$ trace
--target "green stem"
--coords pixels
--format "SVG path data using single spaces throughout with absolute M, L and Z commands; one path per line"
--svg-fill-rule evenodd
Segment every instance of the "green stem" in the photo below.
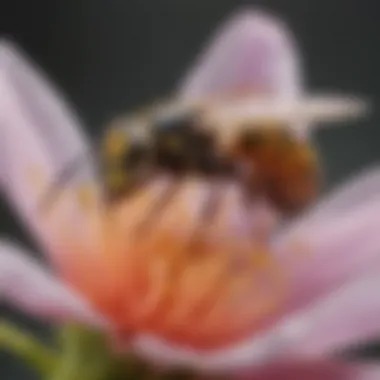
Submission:
M 0 320 L 0 348 L 21 358 L 42 375 L 47 376 L 53 369 L 57 362 L 57 356 L 53 351 L 28 333 L 21 331 L 18 327 L 7 321 Z
M 105 343 L 100 335 L 95 332 L 93 332 L 82 326 L 66 325 L 60 328 L 57 336 L 62 352 L 59 365 L 56 368 L 49 380 L 107 380 L 107 374 L 109 370 L 110 363 Z
M 101 334 L 95 332 L 87 329 L 83 326 L 67 325 L 60 328 L 58 335 L 58 339 L 62 351 L 61 362 L 49 380 L 154 380 L 162 379 L 156 373 L 149 371 L 149 368 L 143 363 L 130 355 L 121 357 L 112 352 L 109 347 L 106 337 Z

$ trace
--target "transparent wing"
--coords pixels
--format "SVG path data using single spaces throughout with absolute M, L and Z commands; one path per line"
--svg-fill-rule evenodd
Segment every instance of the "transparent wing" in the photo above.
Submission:
M 187 102 L 218 96 L 223 100 L 227 94 L 228 103 L 234 95 L 240 100 L 249 95 L 251 99 L 250 104 L 244 103 L 232 108 L 225 104 L 219 105 L 221 122 L 231 127 L 230 118 L 235 121 L 234 126 L 241 119 L 254 118 L 257 122 L 276 121 L 289 122 L 291 127 L 301 139 L 308 137 L 312 127 L 321 126 L 321 123 L 355 118 L 366 113 L 367 105 L 356 97 L 332 96 L 328 93 L 311 100 L 304 104 L 303 94 L 304 78 L 300 53 L 294 37 L 282 20 L 268 13 L 248 8 L 238 11 L 217 29 L 199 56 L 179 84 L 179 96 Z M 270 104 L 275 100 L 281 100 L 276 104 Z M 269 99 L 267 104 L 260 101 Z

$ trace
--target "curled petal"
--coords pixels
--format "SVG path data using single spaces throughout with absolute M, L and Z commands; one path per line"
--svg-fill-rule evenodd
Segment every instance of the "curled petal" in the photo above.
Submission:
M 300 63 L 297 49 L 294 42 L 293 37 L 281 21 L 270 15 L 260 11 L 241 10 L 218 29 L 208 45 L 188 74 L 180 87 L 180 94 L 186 99 L 191 99 L 208 96 L 217 93 L 224 93 L 244 90 L 268 93 L 289 97 L 293 97 L 299 94 L 301 85 Z
M 69 167 L 76 174 L 70 184 L 65 190 L 65 194 L 84 183 L 94 183 L 95 177 L 88 155 L 89 146 L 77 120 L 73 115 L 62 98 L 33 64 L 20 53 L 17 48 L 8 42 L 1 42 L 0 47 L 0 62 L 1 122 L 0 181 L 2 190 L 24 220 L 38 237 L 41 243 L 48 244 L 53 240 L 53 233 L 49 227 L 49 223 L 41 218 L 39 203 L 48 189 L 64 169 Z M 65 207 L 61 207 L 60 221 L 69 224 L 76 220 L 78 224 L 81 208 L 72 193 L 71 199 L 66 201 Z M 68 218 L 64 221 L 63 214 Z M 81 166 L 82 161 L 87 164 Z
M 5 241 L 0 241 L 0 301 L 4 300 L 29 313 L 41 317 L 63 321 L 69 320 L 98 326 L 104 324 L 102 318 L 95 314 L 87 303 L 71 290 L 31 259 L 29 254 L 15 245 Z

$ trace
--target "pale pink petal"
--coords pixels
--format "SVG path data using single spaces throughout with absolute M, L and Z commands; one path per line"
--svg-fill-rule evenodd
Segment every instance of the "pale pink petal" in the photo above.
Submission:
M 162 366 L 169 366 L 174 364 L 179 366 L 192 367 L 202 371 L 211 371 L 216 372 L 242 370 L 240 369 L 249 368 L 262 365 L 263 363 L 276 361 L 282 354 L 282 339 L 273 333 L 262 338 L 252 337 L 240 345 L 233 348 L 214 351 L 199 351 L 189 348 L 176 345 L 151 335 L 138 335 L 132 343 L 132 348 L 142 357 Z
M 53 237 L 48 225 L 40 220 L 40 202 L 48 189 L 62 170 L 80 160 L 76 173 L 66 190 L 74 188 L 88 182 L 93 183 L 95 176 L 88 153 L 89 147 L 78 122 L 62 98 L 51 86 L 38 69 L 13 46 L 4 41 L 0 46 L 0 107 L 1 113 L 0 132 L 1 140 L 0 159 L 1 163 L 0 181 L 2 189 L 8 199 L 31 229 L 44 244 L 50 244 Z M 81 208 L 72 196 L 69 202 L 66 198 L 65 205 L 60 208 L 64 211 L 66 225 L 75 222 L 80 224 Z M 63 221 L 63 212 L 60 217 Z
M 349 180 L 340 185 L 320 201 L 304 216 L 297 221 L 297 224 L 301 225 L 315 223 L 321 220 L 325 220 L 330 216 L 334 217 L 339 213 L 349 211 L 350 209 L 379 195 L 380 185 L 380 167 L 376 166 L 368 169 L 365 169 L 358 174 L 353 175 Z
M 307 362 L 286 362 L 264 367 L 255 371 L 236 377 L 242 380 L 374 380 L 379 378 L 380 374 L 380 366 L 372 364 L 357 364 L 334 361 Z
M 224 93 L 237 90 L 249 90 L 289 97 L 294 97 L 299 94 L 301 87 L 301 77 L 299 55 L 292 36 L 282 21 L 273 16 L 261 11 L 249 10 L 240 10 L 218 29 L 181 84 L 180 89 L 180 95 L 187 99 L 193 99 L 219 93 Z
M 349 345 L 359 344 L 374 338 L 380 337 L 380 299 L 379 295 L 380 283 L 380 268 L 336 290 L 331 294 L 324 298 L 315 302 L 303 310 L 287 317 L 282 321 L 278 323 L 277 330 L 280 336 L 282 336 L 289 352 L 296 357 L 317 357 Z
M 92 311 L 91 307 L 78 295 L 61 282 L 51 274 L 41 265 L 31 259 L 29 254 L 14 244 L 4 241 L 0 241 L 0 301 L 5 301 L 30 314 L 40 317 L 61 321 L 74 321 L 94 325 L 105 325 L 103 319 Z
M 279 257 L 290 277 L 291 286 L 294 290 L 292 306 L 301 306 L 328 292 L 372 268 L 380 268 L 380 236 L 378 228 L 380 224 L 380 170 L 376 168 L 361 175 L 352 180 L 328 197 L 313 209 L 290 226 L 275 243 Z

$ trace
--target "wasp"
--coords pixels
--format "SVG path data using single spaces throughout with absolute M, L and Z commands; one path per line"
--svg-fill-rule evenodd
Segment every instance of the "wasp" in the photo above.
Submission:
M 240 182 L 247 199 L 258 196 L 266 197 L 280 211 L 284 213 L 299 211 L 315 199 L 320 188 L 321 172 L 316 151 L 309 143 L 293 136 L 288 125 L 275 124 L 271 126 L 248 121 L 236 127 L 238 131 L 225 147 L 218 139 L 218 125 L 210 126 L 202 107 L 179 107 L 173 111 L 164 106 L 160 108 L 160 112 L 155 108 L 133 116 L 119 119 L 107 128 L 98 149 L 98 159 L 105 199 L 108 204 L 114 204 L 140 188 L 148 181 L 161 174 L 169 175 L 174 179 L 173 183 L 179 183 L 181 178 L 190 175 L 218 179 L 236 180 Z M 55 189 L 61 187 L 70 177 L 75 169 L 74 164 L 71 170 L 64 171 L 56 183 Z M 175 184 L 162 203 L 161 208 L 175 192 Z M 217 202 L 213 197 L 209 209 L 215 209 Z

